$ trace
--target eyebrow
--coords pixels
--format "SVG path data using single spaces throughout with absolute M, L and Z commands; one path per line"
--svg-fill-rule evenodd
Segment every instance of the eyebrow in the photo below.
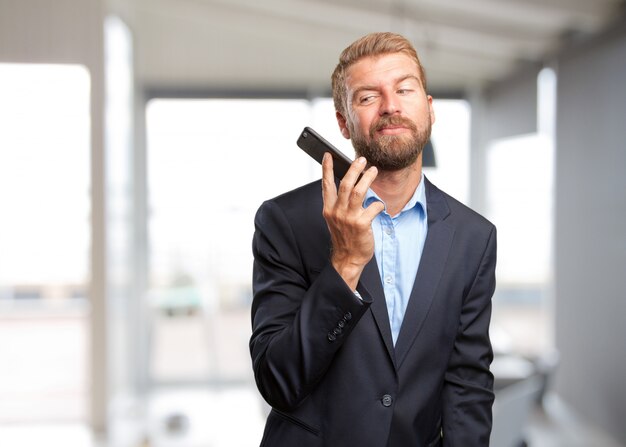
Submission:
M 400 84 L 408 79 L 413 79 L 418 82 L 419 85 L 422 85 L 421 81 L 418 76 L 411 74 L 407 74 L 402 76 L 401 76 L 394 81 L 394 85 Z M 354 97 L 362 91 L 377 90 L 378 87 L 375 85 L 364 85 L 362 86 L 358 86 L 352 93 L 352 97 Z

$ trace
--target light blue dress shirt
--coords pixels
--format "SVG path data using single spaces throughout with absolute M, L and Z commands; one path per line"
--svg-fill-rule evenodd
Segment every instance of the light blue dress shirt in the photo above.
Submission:
M 397 216 L 390 216 L 385 209 L 373 220 L 372 225 L 375 241 L 375 257 L 377 262 L 384 291 L 394 344 L 395 346 L 408 303 L 422 254 L 428 228 L 426 198 L 423 173 L 420 182 L 411 199 Z M 364 207 L 377 200 L 383 202 L 371 189 L 367 192 L 364 202 Z

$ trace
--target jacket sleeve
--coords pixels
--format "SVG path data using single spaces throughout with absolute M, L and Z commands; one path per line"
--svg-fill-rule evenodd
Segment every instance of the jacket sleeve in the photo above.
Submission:
M 366 295 L 358 299 L 327 260 L 318 276 L 309 282 L 298 241 L 289 221 L 277 203 L 269 200 L 261 206 L 255 218 L 255 231 L 253 239 L 253 274 L 252 335 L 250 341 L 250 348 L 256 384 L 261 394 L 272 407 L 284 411 L 294 410 L 313 391 L 331 364 L 335 355 L 354 326 L 368 308 L 372 298 Z
M 492 422 L 492 405 L 494 400 L 493 387 L 493 376 L 489 369 L 493 356 L 489 335 L 489 326 L 491 314 L 491 300 L 495 287 L 496 243 L 496 230 L 493 226 L 471 287 L 464 300 L 460 318 L 459 328 L 444 379 L 442 427 L 444 447 L 470 446 L 483 447 L 488 446 Z

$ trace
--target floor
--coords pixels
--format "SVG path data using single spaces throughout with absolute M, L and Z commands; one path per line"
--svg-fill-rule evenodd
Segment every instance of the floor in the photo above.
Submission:
M 88 392 L 84 371 L 86 366 L 86 328 L 84 312 L 65 313 L 51 316 L 37 317 L 14 314 L 0 319 L 0 356 L 4 362 L 0 369 L 0 447 L 29 447 L 52 446 L 75 447 L 245 447 L 258 445 L 262 434 L 267 407 L 258 396 L 251 379 L 242 381 L 241 385 L 218 389 L 205 387 L 159 388 L 141 404 L 119 403 L 114 406 L 115 423 L 106 441 L 92 434 L 85 424 L 85 404 Z M 230 377 L 243 371 L 250 372 L 245 340 L 249 323 L 247 314 L 222 319 L 216 333 L 236 342 L 243 352 L 238 355 L 224 343 L 219 343 L 212 358 L 198 359 L 199 353 L 210 351 L 201 341 L 207 339 L 201 320 L 197 318 L 159 320 L 159 330 L 154 333 L 155 347 L 160 347 L 153 357 L 155 374 L 163 379 L 210 374 L 219 372 Z M 527 432 L 528 447 L 625 447 L 595 428 L 583 423 L 556 397 L 547 395 L 542 409 L 536 409 L 531 417 Z M 180 346 L 186 346 L 188 351 L 181 353 Z
M 151 399 L 149 411 L 144 423 L 135 415 L 130 414 L 117 428 L 111 439 L 107 442 L 93 436 L 85 426 L 78 424 L 0 426 L 0 445 L 14 447 L 35 447 L 51 445 L 69 447 L 245 447 L 258 445 L 263 428 L 263 414 L 266 409 L 255 394 L 248 389 L 235 389 L 218 392 L 188 389 L 187 390 L 162 392 Z M 527 433 L 527 447 L 625 447 L 598 430 L 581 422 L 555 396 L 548 396 L 544 410 L 537 409 L 531 418 Z
M 119 407 L 110 435 L 106 441 L 92 434 L 84 424 L 76 423 L 41 424 L 14 424 L 0 425 L 0 446 L 17 447 L 61 446 L 66 447 L 245 447 L 259 445 L 263 428 L 265 407 L 255 392 L 251 387 L 214 390 L 187 388 L 180 390 L 167 390 L 156 393 L 150 397 L 144 408 L 128 405 L 124 408 Z
M 624 444 L 618 442 L 607 435 L 600 430 L 585 423 L 578 418 L 556 396 L 551 395 L 546 397 L 543 408 L 535 410 L 530 419 L 530 423 L 527 432 L 528 447 L 624 447 Z

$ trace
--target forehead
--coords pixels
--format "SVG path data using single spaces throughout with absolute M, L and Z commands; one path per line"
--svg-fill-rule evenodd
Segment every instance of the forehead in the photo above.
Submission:
M 414 76 L 420 79 L 418 65 L 414 59 L 403 53 L 392 53 L 380 55 L 364 57 L 353 64 L 346 70 L 346 86 L 348 91 L 361 87 L 364 85 L 372 86 L 389 83 L 407 76 Z

